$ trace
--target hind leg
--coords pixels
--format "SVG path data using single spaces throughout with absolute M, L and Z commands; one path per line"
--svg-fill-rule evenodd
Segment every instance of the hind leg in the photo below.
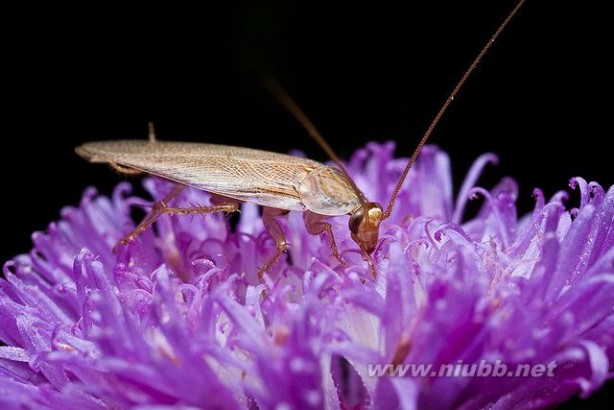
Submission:
M 184 207 L 170 207 L 166 205 L 187 187 L 183 185 L 177 185 L 173 190 L 159 201 L 155 203 L 151 211 L 137 226 L 134 230 L 120 239 L 113 249 L 116 250 L 119 245 L 126 245 L 135 239 L 147 229 L 163 214 L 174 215 L 203 214 L 219 212 L 225 212 L 229 213 L 238 211 L 239 207 L 239 202 L 233 199 L 219 196 L 215 196 L 211 198 L 212 205 L 208 206 Z

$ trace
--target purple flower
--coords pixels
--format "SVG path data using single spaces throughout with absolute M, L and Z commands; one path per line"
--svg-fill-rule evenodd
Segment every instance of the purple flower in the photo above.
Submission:
M 575 177 L 570 185 L 580 190 L 580 206 L 567 210 L 563 191 L 546 201 L 542 192 L 535 189 L 536 207 L 531 214 L 517 218 L 515 205 L 518 189 L 513 179 L 505 179 L 490 191 L 474 186 L 485 164 L 497 161 L 493 155 L 483 155 L 473 165 L 454 202 L 448 156 L 432 146 L 425 148 L 381 233 L 374 257 L 379 272 L 376 281 L 348 233 L 346 217 L 330 220 L 347 268 L 331 257 L 327 238 L 307 234 L 300 213 L 292 212 L 284 223 L 290 245 L 288 254 L 262 281 L 257 278 L 258 267 L 274 252 L 274 243 L 265 231 L 256 207 L 246 203 L 234 230 L 224 215 L 162 218 L 130 245 L 112 253 L 115 242 L 132 228 L 131 208 L 151 204 L 130 194 L 129 184 L 120 184 L 110 199 L 88 189 L 79 208 L 64 208 L 61 221 L 51 224 L 47 232 L 33 234 L 34 250 L 5 263 L 0 289 L 0 382 L 0 408 L 118 408 L 167 405 L 206 408 L 288 409 L 293 408 L 539 408 L 558 403 L 577 393 L 586 398 L 612 375 L 614 352 L 614 186 L 606 192 L 600 185 Z M 386 204 L 406 160 L 393 158 L 393 144 L 370 145 L 353 156 L 347 168 L 367 197 Z M 477 217 L 462 222 L 466 200 L 478 196 L 485 202 Z M 158 199 L 172 188 L 168 182 L 147 178 L 145 187 Z M 176 203 L 207 203 L 208 194 L 188 188 Z

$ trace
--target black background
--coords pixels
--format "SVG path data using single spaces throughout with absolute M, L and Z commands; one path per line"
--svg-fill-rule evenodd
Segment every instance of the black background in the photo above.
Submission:
M 4 41 L 2 182 L 4 227 L 0 255 L 3 260 L 30 249 L 30 234 L 58 218 L 61 206 L 77 203 L 84 188 L 94 184 L 107 195 L 122 177 L 102 166 L 85 163 L 73 153 L 73 147 L 91 139 L 146 138 L 146 123 L 154 120 L 159 139 L 224 143 L 284 152 L 298 147 L 315 160 L 327 160 L 321 150 L 260 85 L 261 78 L 276 77 L 315 122 L 340 156 L 346 157 L 369 141 L 396 140 L 399 155 L 408 156 L 463 71 L 512 7 L 515 1 L 436 1 L 407 3 L 404 7 L 384 3 L 292 2 L 270 0 L 257 2 L 209 2 L 196 6 L 176 2 L 136 1 L 93 1 L 70 5 L 24 6 L 6 13 L 10 34 Z M 523 213 L 532 209 L 532 188 L 541 186 L 549 196 L 566 187 L 570 177 L 578 175 L 610 186 L 613 182 L 610 160 L 612 153 L 605 145 L 613 138 L 611 121 L 612 65 L 605 58 L 611 51 L 611 25 L 603 2 L 529 0 L 455 101 L 430 140 L 451 154 L 456 188 L 473 160 L 487 150 L 499 154 L 502 164 L 488 170 L 481 183 L 490 188 L 503 174 L 515 177 L 521 186 L 519 205 Z

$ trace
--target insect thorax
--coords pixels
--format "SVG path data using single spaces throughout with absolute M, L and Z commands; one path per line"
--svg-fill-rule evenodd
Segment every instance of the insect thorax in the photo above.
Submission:
M 347 214 L 358 207 L 361 203 L 356 193 L 343 173 L 336 169 L 322 164 L 321 166 L 310 172 L 301 182 L 298 188 L 301 201 L 310 211 L 323 215 L 329 215 L 334 216 Z

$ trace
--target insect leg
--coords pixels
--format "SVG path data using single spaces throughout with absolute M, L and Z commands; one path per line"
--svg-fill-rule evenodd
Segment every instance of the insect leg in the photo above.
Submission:
M 203 214 L 219 212 L 224 212 L 228 213 L 237 212 L 239 208 L 238 201 L 229 200 L 229 201 L 220 204 L 216 204 L 209 206 L 200 206 L 184 208 L 178 207 L 163 207 L 161 212 L 171 215 Z
M 371 272 L 373 279 L 376 279 L 377 275 L 377 270 L 370 254 L 363 249 L 361 247 L 361 251 L 363 258 L 368 264 L 371 270 Z
M 181 185 L 177 185 L 173 190 L 159 201 L 154 204 L 152 210 L 138 226 L 134 230 L 124 237 L 115 245 L 114 250 L 120 245 L 126 245 L 137 237 L 148 228 L 163 214 L 175 215 L 198 214 L 202 214 L 218 212 L 236 212 L 239 208 L 238 202 L 229 198 L 211 197 L 212 206 L 202 206 L 182 208 L 180 207 L 170 207 L 166 204 L 179 194 L 187 186 Z
M 281 226 L 275 218 L 285 215 L 290 211 L 274 208 L 264 207 L 262 217 L 264 226 L 275 242 L 276 246 L 276 252 L 263 266 L 258 273 L 259 278 L 263 277 L 264 273 L 268 271 L 286 249 L 287 245 L 286 237 Z
M 155 203 L 151 211 L 137 226 L 134 230 L 120 239 L 113 248 L 114 253 L 116 251 L 119 245 L 126 245 L 133 240 L 154 223 L 156 219 L 162 214 L 167 202 L 168 202 L 178 195 L 186 186 L 182 185 L 178 185 L 174 187 L 172 191 L 165 196 L 159 201 Z
M 138 175 L 143 173 L 143 172 L 137 169 L 124 166 L 118 164 L 114 162 L 109 162 L 108 164 L 116 171 L 123 174 L 128 175 Z
M 309 211 L 305 211 L 303 214 L 303 218 L 305 226 L 308 232 L 313 235 L 319 235 L 326 232 L 330 242 L 331 253 L 343 266 L 347 266 L 346 264 L 340 256 L 332 230 L 332 226 L 324 220 L 329 216 L 322 215 Z

